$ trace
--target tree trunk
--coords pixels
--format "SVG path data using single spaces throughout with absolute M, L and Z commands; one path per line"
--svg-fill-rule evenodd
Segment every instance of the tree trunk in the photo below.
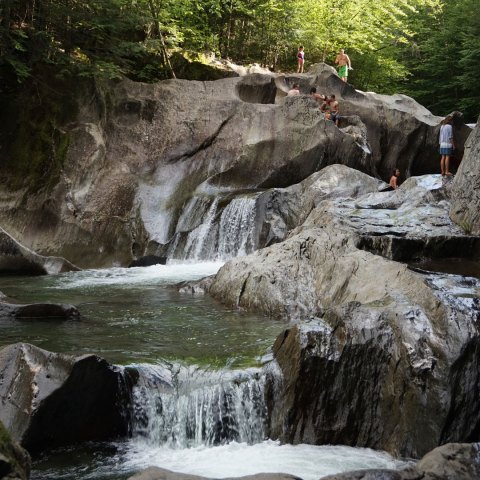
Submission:
M 170 72 L 172 78 L 176 78 L 176 76 L 169 59 L 168 53 L 161 29 L 161 24 L 159 20 L 157 12 L 153 3 L 153 0 L 149 0 L 149 5 L 151 12 L 152 16 L 156 22 L 157 32 L 158 33 L 165 62 L 165 64 Z

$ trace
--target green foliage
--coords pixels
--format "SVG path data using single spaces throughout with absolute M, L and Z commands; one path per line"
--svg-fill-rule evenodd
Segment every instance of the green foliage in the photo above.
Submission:
M 413 81 L 404 86 L 405 90 L 438 115 L 445 115 L 454 110 L 463 111 L 467 120 L 475 122 L 480 113 L 480 91 L 478 87 L 478 78 L 480 78 L 480 27 L 480 0 L 448 0 L 441 3 L 440 8 L 423 17 L 425 22 L 417 24 L 417 33 L 415 37 L 417 48 L 414 54 L 404 58 L 405 64 L 410 66 L 413 76 Z
M 97 77 L 116 79 L 125 75 L 133 79 L 150 82 L 174 76 L 170 58 L 173 52 L 210 52 L 238 63 L 257 62 L 278 70 L 294 70 L 296 66 L 296 51 L 300 44 L 305 45 L 306 65 L 322 61 L 332 64 L 339 49 L 344 48 L 351 57 L 354 68 L 350 80 L 357 88 L 389 93 L 400 90 L 412 95 L 435 112 L 442 114 L 454 109 L 463 109 L 471 120 L 480 112 L 479 89 L 475 86 L 480 73 L 480 0 L 312 0 L 35 0 L 3 0 L 0 6 L 0 91 L 15 90 L 16 82 L 31 85 L 43 80 L 37 76 L 43 65 L 52 65 L 56 76 L 64 79 Z M 201 78 L 203 66 L 197 65 L 191 69 L 192 74 Z

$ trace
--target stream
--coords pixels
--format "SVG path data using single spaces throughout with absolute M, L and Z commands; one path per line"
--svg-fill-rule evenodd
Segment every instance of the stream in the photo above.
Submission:
M 89 353 L 98 354 L 110 362 L 139 372 L 139 380 L 133 391 L 134 411 L 131 438 L 116 442 L 88 443 L 44 453 L 34 461 L 31 479 L 36 480 L 66 479 L 71 480 L 104 479 L 121 480 L 150 466 L 157 466 L 175 471 L 217 478 L 247 475 L 263 472 L 285 472 L 310 480 L 342 471 L 366 468 L 400 468 L 406 464 L 382 452 L 342 446 L 284 445 L 267 438 L 264 427 L 267 410 L 263 400 L 263 366 L 271 359 L 270 349 L 276 337 L 287 325 L 283 322 L 225 307 L 208 297 L 180 294 L 174 285 L 180 281 L 197 279 L 216 273 L 222 262 L 176 263 L 142 268 L 93 270 L 38 277 L 0 277 L 0 291 L 19 303 L 40 302 L 72 303 L 82 312 L 79 320 L 21 320 L 0 322 L 0 347 L 17 342 L 28 342 L 47 350 L 75 355 Z

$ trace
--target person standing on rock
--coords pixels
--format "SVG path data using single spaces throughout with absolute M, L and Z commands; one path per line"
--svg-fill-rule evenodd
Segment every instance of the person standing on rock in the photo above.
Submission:
M 297 56 L 297 61 L 298 65 L 297 69 L 297 73 L 303 73 L 304 69 L 304 48 L 303 46 L 299 46 Z
M 348 71 L 352 69 L 351 64 L 350 58 L 346 53 L 345 55 L 344 49 L 341 49 L 336 57 L 335 62 L 335 64 L 338 64 L 339 68 L 338 73 L 339 77 L 345 82 L 347 81 L 348 75 Z
M 452 174 L 449 170 L 449 166 L 450 158 L 453 153 L 455 147 L 453 135 L 453 129 L 452 124 L 453 118 L 450 114 L 442 121 L 442 125 L 440 129 L 439 141 L 440 145 L 440 152 L 441 158 L 440 162 L 441 174 L 443 176 L 452 176 Z

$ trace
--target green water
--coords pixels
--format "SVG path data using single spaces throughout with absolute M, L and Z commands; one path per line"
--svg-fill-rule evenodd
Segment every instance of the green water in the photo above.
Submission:
M 17 342 L 27 342 L 50 351 L 72 354 L 98 354 L 113 364 L 154 363 L 161 359 L 222 366 L 241 366 L 254 365 L 269 349 L 286 324 L 262 316 L 247 314 L 235 309 L 225 307 L 207 296 L 194 296 L 180 293 L 174 286 L 179 281 L 196 279 L 216 272 L 221 264 L 207 263 L 201 264 L 156 266 L 147 268 L 94 270 L 50 276 L 28 277 L 0 277 L 0 291 L 12 298 L 18 303 L 47 302 L 69 303 L 77 306 L 81 314 L 80 320 L 0 320 L 0 347 Z

